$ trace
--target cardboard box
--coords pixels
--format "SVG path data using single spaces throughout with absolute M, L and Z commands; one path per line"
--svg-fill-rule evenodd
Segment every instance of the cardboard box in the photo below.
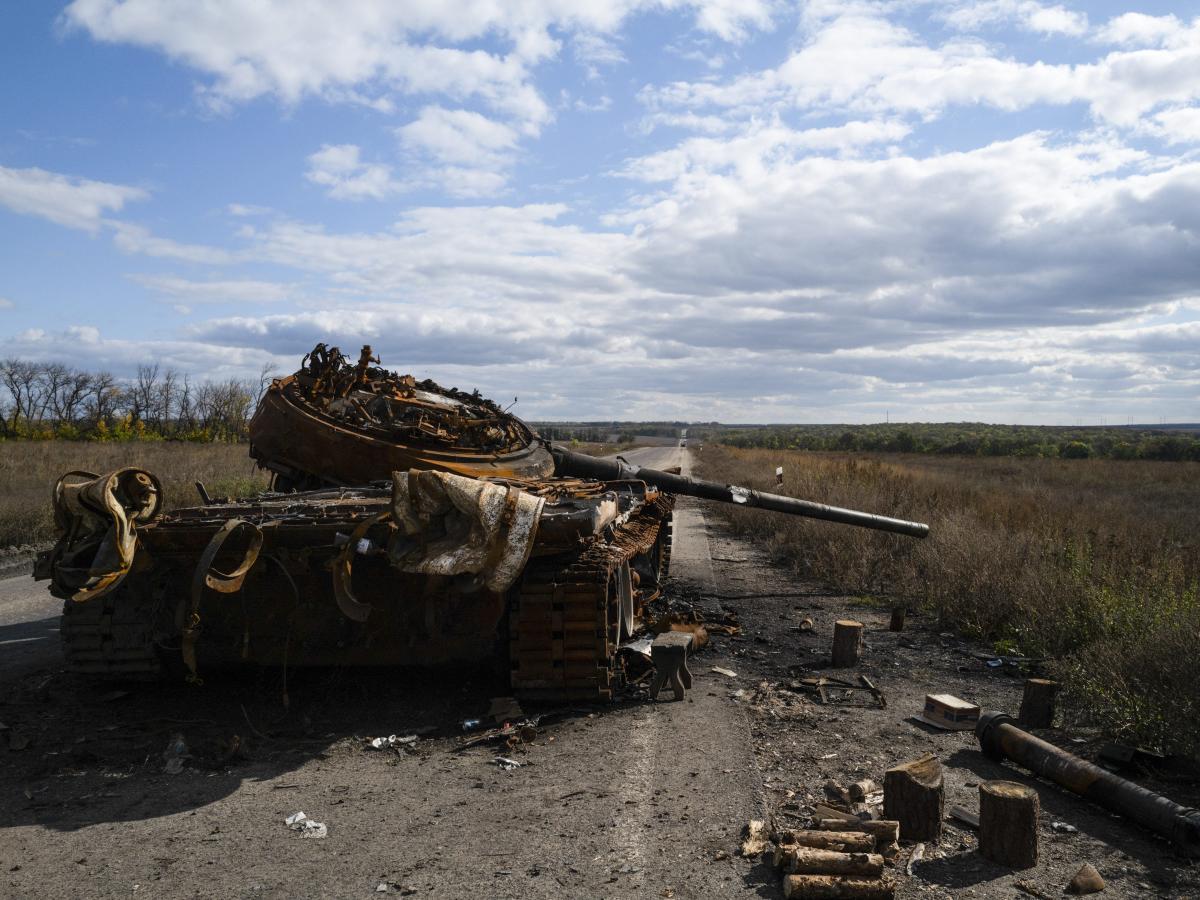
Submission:
M 978 722 L 980 711 L 979 707 L 947 693 L 926 695 L 924 710 L 916 718 L 920 721 L 943 730 L 973 730 Z

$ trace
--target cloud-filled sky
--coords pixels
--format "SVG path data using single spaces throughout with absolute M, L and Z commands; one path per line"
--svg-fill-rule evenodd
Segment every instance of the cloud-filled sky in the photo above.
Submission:
M 1190 3 L 1005 0 L 571 0 L 303 3 L 230 0 L 14 0 L 0 15 L 0 353 L 126 373 L 154 360 L 204 378 L 249 375 L 268 362 L 287 372 L 319 340 L 352 352 L 371 342 L 387 366 L 518 402 L 524 417 L 834 422 L 973 420 L 1042 423 L 1200 421 L 1200 9 Z

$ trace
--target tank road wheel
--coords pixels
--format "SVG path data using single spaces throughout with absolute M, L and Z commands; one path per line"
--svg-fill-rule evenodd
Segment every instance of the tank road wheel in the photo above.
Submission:
M 625 560 L 617 566 L 615 576 L 610 583 L 615 589 L 619 630 L 618 636 L 615 643 L 619 644 L 629 639 L 633 636 L 635 624 L 635 606 L 633 576 L 629 562 Z

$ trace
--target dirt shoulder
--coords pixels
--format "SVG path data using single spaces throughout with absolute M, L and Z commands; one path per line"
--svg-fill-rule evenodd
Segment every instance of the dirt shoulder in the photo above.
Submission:
M 1025 675 L 1011 667 L 991 668 L 969 653 L 985 649 L 937 632 L 928 621 L 910 615 L 905 632 L 888 632 L 889 613 L 825 591 L 820 585 L 796 581 L 758 549 L 725 531 L 715 517 L 710 518 L 710 538 L 722 610 L 736 612 L 746 629 L 731 652 L 739 678 L 727 681 L 726 691 L 746 689 L 745 703 L 752 716 L 752 742 L 776 827 L 803 827 L 813 804 L 825 802 L 824 786 L 829 780 L 845 785 L 865 777 L 880 783 L 887 767 L 931 751 L 944 765 L 947 809 L 954 803 L 977 811 L 979 782 L 1002 778 L 1035 787 L 1042 803 L 1039 866 L 1016 874 L 981 859 L 974 830 L 948 821 L 939 845 L 927 846 L 911 877 L 901 876 L 898 896 L 1004 898 L 1019 896 L 1016 881 L 1058 897 L 1082 863 L 1091 862 L 1105 878 L 1109 897 L 1179 897 L 1200 895 L 1200 869 L 1174 854 L 1168 844 L 1138 827 L 1012 765 L 995 763 L 981 753 L 972 732 L 940 732 L 908 719 L 921 710 L 926 693 L 950 693 L 985 707 L 1016 713 Z M 846 671 L 827 669 L 833 624 L 844 617 L 864 622 L 866 647 L 860 668 L 886 695 L 886 710 L 865 699 L 825 707 L 787 688 L 799 675 L 838 675 Z M 1194 772 L 1138 777 L 1138 781 L 1186 805 L 1196 806 L 1200 795 Z M 1055 731 L 1038 734 L 1083 755 L 1094 753 L 1098 742 Z M 812 632 L 798 629 L 805 617 L 813 620 Z

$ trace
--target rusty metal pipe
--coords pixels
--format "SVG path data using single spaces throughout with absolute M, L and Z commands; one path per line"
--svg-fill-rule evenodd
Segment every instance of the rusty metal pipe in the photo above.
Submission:
M 793 515 L 825 520 L 923 538 L 930 532 L 928 525 L 818 503 L 741 487 L 700 480 L 669 472 L 631 465 L 620 459 L 602 459 L 552 446 L 551 453 L 555 462 L 555 474 L 591 478 L 608 481 L 623 480 L 637 480 L 651 484 L 669 493 L 761 508 Z
M 1116 775 L 1034 736 L 1016 726 L 1012 717 L 996 711 L 986 711 L 981 714 L 975 732 L 983 751 L 997 761 L 1007 758 L 1075 793 L 1111 811 L 1122 815 L 1171 840 L 1181 853 L 1191 856 L 1200 856 L 1200 811 L 1185 807 Z

